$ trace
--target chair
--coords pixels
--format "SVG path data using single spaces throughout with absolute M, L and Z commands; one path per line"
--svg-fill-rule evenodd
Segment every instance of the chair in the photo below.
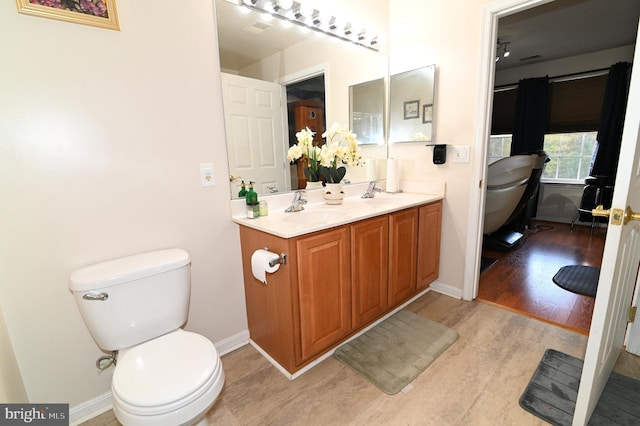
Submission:
M 508 157 L 491 164 L 488 169 L 484 230 L 485 237 L 484 242 L 485 247 L 501 251 L 508 250 L 520 241 L 523 235 L 518 231 L 528 226 L 531 219 L 535 214 L 540 181 L 546 164 L 549 160 L 549 156 L 542 150 L 535 153 L 519 155 Z
M 591 232 L 600 223 L 605 223 L 609 220 L 604 217 L 597 217 L 592 215 L 591 212 L 597 205 L 602 205 L 606 210 L 611 207 L 614 186 L 613 179 L 607 176 L 590 176 L 585 179 L 585 183 L 579 207 L 571 223 L 572 230 L 576 221 L 585 222 L 591 222 Z

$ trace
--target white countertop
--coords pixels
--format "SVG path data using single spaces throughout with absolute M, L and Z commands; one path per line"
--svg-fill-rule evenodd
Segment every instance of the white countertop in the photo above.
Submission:
M 289 206 L 294 194 L 282 194 L 274 196 L 267 196 L 260 198 L 267 201 L 269 206 L 268 215 L 253 219 L 246 218 L 246 209 L 244 200 L 231 200 L 232 219 L 235 223 L 284 238 L 291 238 L 341 225 L 440 200 L 444 198 L 444 185 L 440 193 L 431 193 L 403 192 L 394 194 L 382 193 L 376 193 L 375 197 L 370 199 L 360 198 L 366 189 L 366 185 L 345 185 L 343 189 L 345 193 L 345 199 L 341 205 L 328 205 L 324 202 L 322 189 L 312 190 L 305 193 L 303 198 L 308 199 L 308 203 L 304 206 L 304 210 L 297 212 L 285 213 L 284 209 Z

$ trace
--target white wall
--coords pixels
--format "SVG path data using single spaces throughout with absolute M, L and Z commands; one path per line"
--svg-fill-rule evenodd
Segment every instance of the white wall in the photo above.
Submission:
M 19 370 L 12 345 L 8 333 L 3 315 L 0 308 L 0 352 L 2 355 L 0 358 L 0 400 L 4 403 L 23 403 L 27 401 L 26 393 Z
M 32 402 L 65 402 L 75 406 L 109 391 L 110 373 L 96 374 L 95 359 L 103 354 L 89 336 L 67 287 L 69 273 L 75 268 L 114 257 L 173 246 L 185 248 L 192 256 L 192 303 L 187 329 L 198 331 L 217 343 L 247 331 L 237 227 L 229 219 L 229 191 L 215 27 L 212 0 L 194 0 L 180 3 L 150 0 L 117 0 L 121 32 L 17 14 L 15 2 L 0 2 L 0 167 L 0 304 L 28 398 Z M 215 163 L 217 187 L 200 188 L 199 165 L 202 161 Z M 0 381 L 9 380 L 3 372 Z
M 423 143 L 399 143 L 390 145 L 390 156 L 401 160 L 401 179 L 417 180 L 427 182 L 446 182 L 446 197 L 444 201 L 440 271 L 439 281 L 462 295 L 467 234 L 478 230 L 467 230 L 469 199 L 474 161 L 479 155 L 473 151 L 474 138 L 479 78 L 481 14 L 482 8 L 489 0 L 461 0 L 451 1 L 429 0 L 395 0 L 390 2 L 390 73 L 394 74 L 427 65 L 436 64 L 435 114 L 434 143 L 453 145 L 468 145 L 471 149 L 471 163 L 455 163 L 451 162 L 452 148 L 448 147 L 448 160 L 446 164 L 437 166 L 432 163 L 432 149 Z
M 599 69 L 606 69 L 618 62 L 624 61 L 633 62 L 634 45 L 631 45 L 595 52 L 549 61 L 544 61 L 523 66 L 510 68 L 496 72 L 495 81 L 495 86 L 517 84 L 520 79 L 547 76 L 551 77 L 583 72 Z
M 564 223 L 571 223 L 576 215 L 581 199 L 584 185 L 553 183 L 541 183 L 537 209 L 536 219 Z M 584 224 L 579 221 L 575 224 Z

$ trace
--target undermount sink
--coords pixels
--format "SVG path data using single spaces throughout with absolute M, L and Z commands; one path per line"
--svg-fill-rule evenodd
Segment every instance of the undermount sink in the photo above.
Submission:
M 393 206 L 403 202 L 407 199 L 401 195 L 384 195 L 382 196 L 377 196 L 373 198 L 364 199 L 364 203 L 373 206 L 380 207 Z
M 345 212 L 330 208 L 315 208 L 313 209 L 307 209 L 299 212 L 287 213 L 283 220 L 287 222 L 294 223 L 308 224 L 309 223 L 325 223 L 339 220 L 345 218 Z

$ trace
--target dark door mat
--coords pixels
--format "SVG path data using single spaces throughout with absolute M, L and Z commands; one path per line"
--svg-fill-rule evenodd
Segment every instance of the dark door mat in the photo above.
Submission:
M 562 288 L 571 292 L 587 296 L 594 297 L 596 296 L 598 281 L 599 280 L 600 268 L 581 265 L 569 265 L 561 268 L 552 279 L 555 284 Z
M 487 269 L 498 261 L 498 259 L 482 256 L 481 259 L 481 264 L 480 273 L 484 272 Z
M 554 425 L 565 426 L 571 426 L 582 369 L 583 361 L 579 359 L 555 350 L 548 349 L 545 353 L 522 396 L 519 402 L 522 408 L 542 419 Z M 588 425 L 635 425 L 640 424 L 640 381 L 612 372 Z

